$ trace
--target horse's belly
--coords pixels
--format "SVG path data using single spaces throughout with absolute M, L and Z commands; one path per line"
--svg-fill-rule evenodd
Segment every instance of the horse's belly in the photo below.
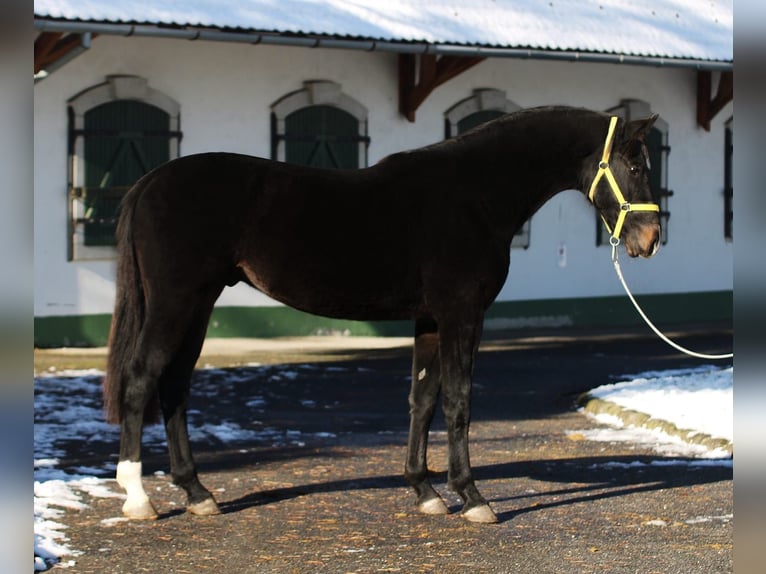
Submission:
M 296 309 L 318 315 L 341 319 L 364 320 L 394 320 L 411 318 L 418 307 L 417 290 L 400 275 L 382 276 L 378 274 L 372 275 L 359 268 L 336 267 L 328 263 L 324 269 L 299 267 L 289 265 L 274 271 L 243 266 L 243 271 L 253 285 L 269 297 Z

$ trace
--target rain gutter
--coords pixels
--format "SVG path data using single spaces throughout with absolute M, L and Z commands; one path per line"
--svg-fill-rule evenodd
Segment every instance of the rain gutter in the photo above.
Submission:
M 236 32 L 188 27 L 184 28 L 153 25 L 70 21 L 35 18 L 33 27 L 40 32 L 60 32 L 80 34 L 93 33 L 109 35 L 216 41 L 237 43 L 354 50 L 409 54 L 422 54 L 490 58 L 507 58 L 618 64 L 689 69 L 712 71 L 731 71 L 734 66 L 732 61 L 720 61 L 573 51 L 473 46 L 414 42 L 400 42 L 347 39 L 322 36 L 313 36 L 247 31 Z

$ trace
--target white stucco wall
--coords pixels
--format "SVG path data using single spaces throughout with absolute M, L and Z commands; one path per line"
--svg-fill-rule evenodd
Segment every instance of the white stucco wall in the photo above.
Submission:
M 417 111 L 417 122 L 409 123 L 398 113 L 397 58 L 391 54 L 100 36 L 93 41 L 92 48 L 35 86 L 35 316 L 111 313 L 113 298 L 114 261 L 67 262 L 67 100 L 82 90 L 103 82 L 107 75 L 130 74 L 146 78 L 151 86 L 181 103 L 182 155 L 214 150 L 270 156 L 270 105 L 308 80 L 331 80 L 369 109 L 370 164 L 391 153 L 432 143 L 443 138 L 445 111 L 478 88 L 497 88 L 522 107 L 563 104 L 606 110 L 626 98 L 648 101 L 670 126 L 669 186 L 675 193 L 670 203 L 669 242 L 652 261 L 622 259 L 626 276 L 637 293 L 673 293 L 732 289 L 732 248 L 723 238 L 723 124 L 732 114 L 731 103 L 713 120 L 710 134 L 695 126 L 696 74 L 692 71 L 600 64 L 579 64 L 502 59 L 487 60 L 435 90 Z M 529 250 L 513 250 L 510 278 L 498 299 L 515 300 L 616 295 L 622 293 L 611 266 L 608 247 L 595 248 L 595 213 L 581 195 L 570 190 L 557 196 L 533 217 Z M 271 305 L 275 302 L 244 285 L 225 290 L 218 305 Z M 560 266 L 559 247 L 566 247 L 566 266 Z

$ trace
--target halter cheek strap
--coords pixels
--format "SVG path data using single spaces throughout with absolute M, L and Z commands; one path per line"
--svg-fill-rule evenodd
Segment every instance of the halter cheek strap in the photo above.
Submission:
M 628 213 L 634 211 L 644 211 L 659 212 L 659 205 L 651 203 L 632 204 L 626 201 L 609 165 L 614 137 L 614 133 L 618 120 L 618 116 L 611 116 L 610 122 L 602 156 L 596 175 L 590 187 L 588 195 L 589 200 L 594 203 L 596 189 L 602 177 L 606 177 L 608 183 L 620 207 L 620 211 L 614 229 L 611 229 L 603 215 L 600 215 L 607 229 L 611 233 L 610 242 L 611 246 L 617 246 L 620 241 L 620 234 Z

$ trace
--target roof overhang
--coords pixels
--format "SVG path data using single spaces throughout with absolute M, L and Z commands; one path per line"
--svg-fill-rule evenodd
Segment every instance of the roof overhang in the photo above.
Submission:
M 246 44 L 353 50 L 399 54 L 399 90 L 400 112 L 410 121 L 414 121 L 416 110 L 425 98 L 439 85 L 487 58 L 507 58 L 572 62 L 617 64 L 698 70 L 698 90 L 697 113 L 699 126 L 710 130 L 710 120 L 733 98 L 732 79 L 734 62 L 609 53 L 489 46 L 400 41 L 385 41 L 374 39 L 340 37 L 327 35 L 283 33 L 253 30 L 235 30 L 188 26 L 170 26 L 158 24 L 138 24 L 35 18 L 33 27 L 40 33 L 35 43 L 35 79 L 40 79 L 69 61 L 90 47 L 92 38 L 102 35 L 212 41 Z M 721 72 L 717 94 L 711 101 L 712 72 Z
M 399 41 L 385 41 L 361 38 L 353 39 L 325 35 L 281 33 L 253 30 L 232 30 L 186 26 L 181 27 L 150 24 L 117 23 L 35 18 L 33 27 L 40 32 L 79 34 L 98 34 L 137 37 L 146 37 L 228 42 L 261 45 L 272 45 L 385 52 L 403 54 L 428 54 L 436 56 L 447 56 L 481 58 L 507 58 L 619 64 L 642 66 L 684 68 L 711 71 L 730 71 L 733 67 L 733 61 L 720 61 L 567 50 L 550 50 L 519 47 L 506 47 L 483 45 L 468 45 Z

